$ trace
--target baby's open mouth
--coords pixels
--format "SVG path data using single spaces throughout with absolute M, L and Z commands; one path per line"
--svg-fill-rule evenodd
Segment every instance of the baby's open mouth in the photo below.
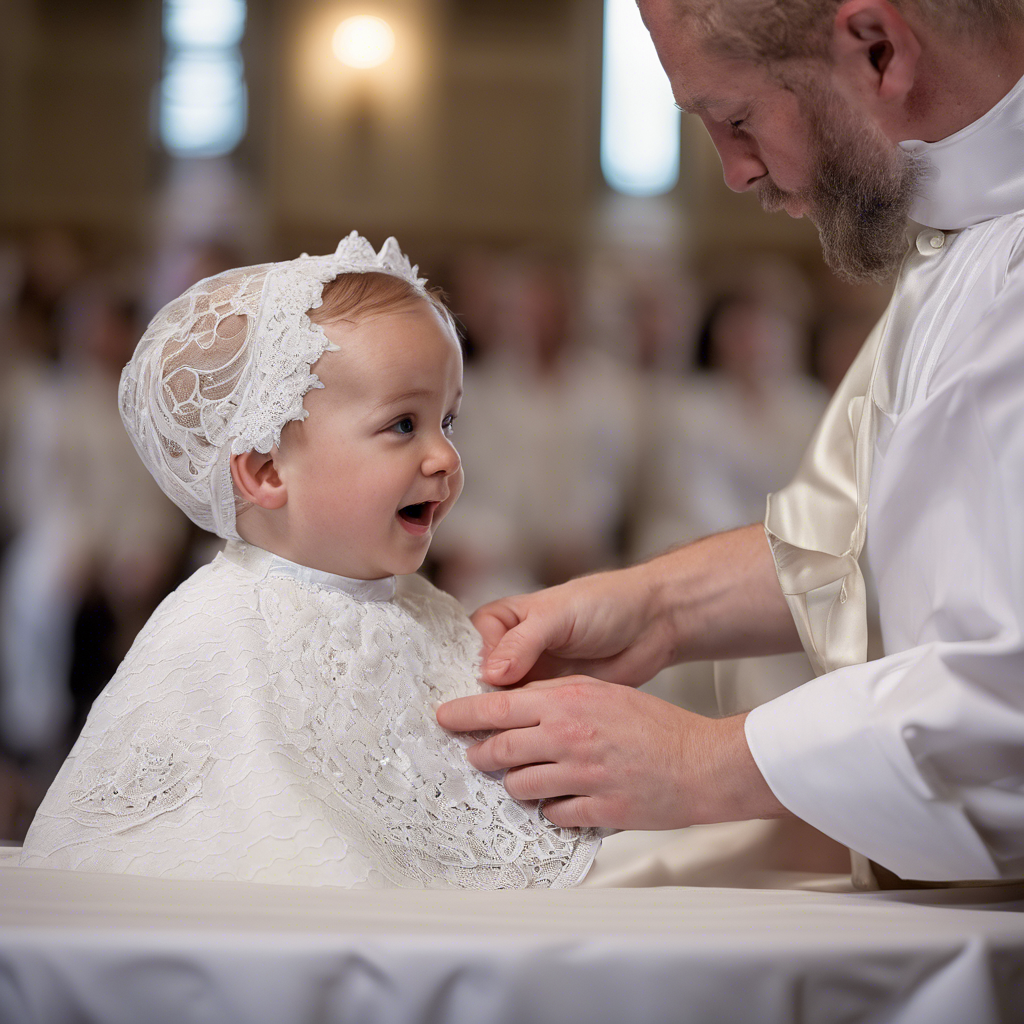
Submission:
M 433 511 L 438 502 L 429 501 L 410 505 L 400 508 L 397 515 L 405 522 L 415 526 L 425 527 L 429 525 Z

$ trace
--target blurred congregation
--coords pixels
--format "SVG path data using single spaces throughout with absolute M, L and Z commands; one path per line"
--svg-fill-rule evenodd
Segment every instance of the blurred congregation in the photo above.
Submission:
M 393 233 L 433 285 L 441 285 L 463 330 L 466 392 L 454 435 L 467 475 L 462 499 L 437 533 L 425 572 L 472 609 L 490 599 L 642 559 L 705 534 L 763 519 L 765 495 L 788 482 L 832 392 L 888 298 L 884 290 L 840 282 L 824 268 L 810 226 L 763 214 L 752 196 L 729 194 L 700 125 L 678 122 L 672 172 L 661 186 L 616 179 L 606 150 L 611 0 L 297 0 L 164 0 L 5 0 L 0 66 L 0 840 L 17 841 L 100 691 L 158 601 L 219 549 L 166 499 L 143 468 L 119 420 L 118 377 L 152 314 L 192 283 L 233 266 L 328 251 L 353 227 L 378 244 Z M 721 714 L 710 666 L 689 666 L 649 683 L 657 693 L 704 713 Z M 359 16 L 387 25 L 391 50 L 376 66 L 338 48 L 339 27 Z M 188 121 L 197 92 L 221 105 Z M 198 86 L 184 78 L 189 66 L 206 68 Z

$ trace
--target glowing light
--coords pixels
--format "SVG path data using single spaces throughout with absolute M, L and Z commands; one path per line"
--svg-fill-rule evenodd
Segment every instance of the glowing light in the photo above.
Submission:
M 668 192 L 678 181 L 679 167 L 680 113 L 674 104 L 670 86 L 634 0 L 605 0 L 601 151 L 601 166 L 606 181 L 615 190 L 629 195 L 650 196 Z
M 246 0 L 164 0 L 164 35 L 169 45 L 177 47 L 230 47 L 238 44 L 244 32 L 246 17 Z
M 332 43 L 334 54 L 341 63 L 354 68 L 367 69 L 379 66 L 389 59 L 394 50 L 395 42 L 394 34 L 388 23 L 379 18 L 371 16 L 353 16 L 342 21 L 335 31 Z
M 165 146 L 172 155 L 183 157 L 210 157 L 225 154 L 234 149 L 246 132 L 246 92 L 241 58 L 229 51 L 186 51 L 173 56 L 167 63 L 161 89 L 161 135 Z
M 246 133 L 247 95 L 242 57 L 239 47 L 245 28 L 246 0 L 164 0 L 164 34 L 167 46 L 160 92 L 159 128 L 165 149 L 175 157 L 198 158 L 220 156 L 233 150 Z

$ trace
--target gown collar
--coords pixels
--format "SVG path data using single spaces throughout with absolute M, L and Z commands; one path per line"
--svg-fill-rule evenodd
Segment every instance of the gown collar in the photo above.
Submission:
M 949 137 L 936 142 L 904 141 L 899 144 L 907 152 L 921 154 L 928 169 L 922 192 L 911 205 L 910 218 L 921 225 L 942 230 L 962 229 L 1003 215 L 1024 211 L 1024 81 L 1023 77 L 999 102 L 980 118 Z
M 229 540 L 223 554 L 227 560 L 262 578 L 270 577 L 291 579 L 297 582 L 346 594 L 361 602 L 389 602 L 395 595 L 397 583 L 395 576 L 369 580 L 355 579 L 331 573 L 293 562 L 271 552 L 240 541 Z

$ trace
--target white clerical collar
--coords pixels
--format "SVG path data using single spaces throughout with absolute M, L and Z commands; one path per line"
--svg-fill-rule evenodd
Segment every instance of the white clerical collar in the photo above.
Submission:
M 957 230 L 1003 215 L 1024 211 L 1024 81 L 1022 77 L 1004 98 L 979 119 L 939 142 L 907 141 L 899 143 L 904 150 L 923 155 L 927 166 L 927 177 L 920 195 L 909 210 L 911 219 L 922 225 L 943 230 Z
M 293 562 L 273 553 L 241 541 L 228 541 L 222 557 L 262 578 L 272 577 L 293 579 L 298 582 L 344 593 L 360 601 L 390 601 L 396 593 L 397 578 L 393 576 L 369 580 L 355 579 L 327 572 Z

